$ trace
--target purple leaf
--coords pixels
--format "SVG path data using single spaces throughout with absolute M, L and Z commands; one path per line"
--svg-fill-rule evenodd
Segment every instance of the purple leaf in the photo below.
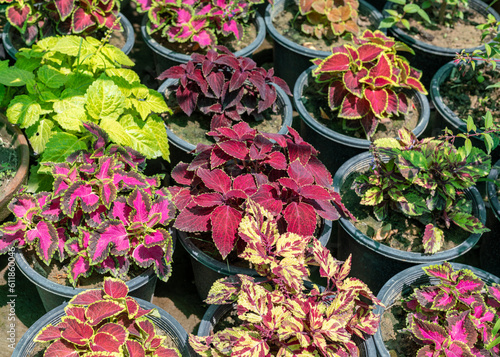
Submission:
M 210 216 L 213 210 L 212 208 L 208 208 L 204 207 L 194 206 L 190 204 L 180 211 L 174 223 L 174 227 L 182 231 L 187 232 L 192 232 L 209 231 L 209 226 Z
M 87 213 L 94 211 L 99 205 L 100 200 L 99 195 L 93 192 L 93 187 L 89 184 L 82 181 L 72 184 L 65 193 L 62 200 L 62 208 L 64 213 L 71 217 L 73 217 L 79 201 L 81 204 L 82 210 Z
M 153 246 L 157 245 L 162 246 L 171 239 L 171 237 L 169 233 L 165 230 L 160 228 L 156 229 L 156 230 L 145 235 L 144 239 L 144 243 L 145 247 L 150 248 Z
M 92 235 L 89 244 L 88 255 L 89 253 L 89 258 L 92 264 L 96 264 L 103 261 L 110 253 L 114 255 L 125 255 L 130 248 L 130 244 L 127 231 L 122 222 L 118 221 L 107 221 L 97 230 Z
M 144 267 L 148 267 L 153 264 L 156 275 L 163 281 L 167 281 L 167 280 L 171 274 L 171 262 L 166 263 L 165 256 L 166 256 L 161 246 L 156 245 L 150 248 L 145 247 L 144 245 L 140 244 L 134 250 L 132 254 L 135 261 L 139 266 Z
M 242 217 L 242 213 L 234 208 L 229 206 L 224 205 L 218 207 L 213 211 L 211 216 L 212 230 L 212 237 L 217 248 L 224 259 L 233 249 L 236 242 L 238 227 Z
M 75 286 L 77 281 L 81 277 L 88 277 L 92 273 L 92 269 L 88 260 L 84 256 L 78 255 L 69 263 L 68 268 L 69 273 L 68 276 L 69 281 Z
M 33 242 L 38 238 L 38 243 L 36 247 L 37 255 L 48 265 L 51 260 L 53 255 L 58 248 L 59 241 L 57 232 L 53 224 L 49 222 L 39 221 L 35 228 L 26 232 L 26 238 L 28 242 Z
M 207 169 L 200 168 L 197 170 L 197 174 L 203 181 L 208 188 L 213 190 L 224 194 L 231 189 L 231 179 L 225 172 L 220 169 L 213 170 L 211 171 Z
M 288 231 L 294 233 L 305 236 L 310 236 L 314 233 L 316 226 L 316 213 L 313 207 L 311 205 L 301 202 L 303 203 L 292 202 L 283 210 L 284 217 L 288 224 Z
M 133 208 L 133 210 L 130 216 L 131 223 L 138 223 L 136 222 L 144 223 L 148 222 L 149 218 L 149 213 L 151 209 L 151 200 L 148 194 L 144 190 L 140 190 L 136 189 L 131 193 L 127 199 L 128 205 Z

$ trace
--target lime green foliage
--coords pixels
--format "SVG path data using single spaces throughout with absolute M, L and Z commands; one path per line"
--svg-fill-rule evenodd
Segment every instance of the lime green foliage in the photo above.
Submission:
M 85 39 L 75 36 L 51 37 L 41 40 L 30 49 L 21 49 L 17 56 L 17 62 L 10 68 L 6 61 L 0 62 L 0 98 L 3 107 L 7 106 L 6 114 L 10 122 L 18 125 L 25 130 L 32 148 L 37 154 L 41 154 L 40 162 L 64 162 L 70 153 L 76 150 L 85 149 L 91 138 L 83 127 L 84 122 L 95 123 L 105 130 L 112 142 L 135 149 L 148 158 L 162 157 L 168 160 L 169 154 L 167 136 L 163 121 L 156 113 L 170 112 L 161 94 L 141 84 L 137 73 L 122 66 L 134 66 L 133 62 L 119 49 L 90 37 Z

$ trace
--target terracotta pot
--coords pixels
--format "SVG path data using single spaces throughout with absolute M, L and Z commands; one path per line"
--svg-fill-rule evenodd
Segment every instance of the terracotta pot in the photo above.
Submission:
M 17 152 L 18 160 L 18 169 L 16 174 L 13 179 L 9 182 L 7 186 L 0 190 L 0 221 L 2 221 L 11 213 L 8 209 L 8 205 L 15 193 L 19 190 L 22 185 L 26 183 L 29 170 L 29 146 L 26 138 L 19 128 L 9 122 L 5 115 L 0 114 L 0 136 L 5 136 L 12 137 L 12 143 Z

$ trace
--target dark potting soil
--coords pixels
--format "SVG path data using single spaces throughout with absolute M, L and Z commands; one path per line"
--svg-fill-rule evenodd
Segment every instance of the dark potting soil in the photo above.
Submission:
M 232 52 L 239 51 L 248 46 L 257 38 L 257 29 L 255 25 L 251 20 L 247 24 L 243 24 L 244 31 L 243 36 L 239 41 L 233 34 L 226 37 L 217 38 L 217 45 L 221 45 L 227 47 Z M 171 42 L 166 38 L 161 36 L 160 31 L 151 35 L 160 45 L 172 51 L 183 54 L 190 55 L 195 52 L 198 53 L 206 53 L 209 48 L 202 48 L 195 42 L 187 42 L 181 43 L 175 42 Z
M 196 111 L 189 117 L 185 114 L 179 106 L 175 95 L 170 95 L 168 89 L 165 94 L 167 104 L 173 111 L 174 115 L 162 114 L 168 128 L 180 138 L 194 145 L 201 143 L 209 145 L 214 143 L 213 139 L 206 135 L 210 130 L 211 117 Z M 280 113 L 276 114 L 269 108 L 262 113 L 263 119 L 258 121 L 251 117 L 242 117 L 251 127 L 263 132 L 277 133 L 281 128 L 283 124 L 283 119 Z
M 381 319 L 380 326 L 381 335 L 385 345 L 390 354 L 391 357 L 407 357 L 416 356 L 418 351 L 422 346 L 418 345 L 413 338 L 410 333 L 401 331 L 406 327 L 406 318 L 407 314 L 402 306 L 401 299 L 401 295 L 395 299 L 395 303 L 386 309 L 383 314 Z
M 348 176 L 341 189 L 342 202 L 356 218 L 357 222 L 352 222 L 354 226 L 367 236 L 392 248 L 404 251 L 420 253 L 424 252 L 422 241 L 425 225 L 415 219 L 410 218 L 398 212 L 393 212 L 383 221 L 379 221 L 375 218 L 372 207 L 360 204 L 361 199 L 351 187 L 356 177 L 360 175 L 360 172 L 354 172 Z M 471 235 L 456 225 L 452 225 L 448 230 L 444 226 L 440 227 L 445 233 L 445 238 L 443 246 L 440 251 L 448 250 L 457 246 L 464 242 Z
M 366 139 L 366 135 L 358 120 L 348 120 L 337 117 L 337 111 L 332 111 L 329 106 L 327 98 L 321 92 L 322 85 L 316 83 L 311 76 L 308 79 L 308 83 L 304 88 L 302 99 L 305 107 L 311 116 L 316 119 L 319 123 L 336 132 L 345 135 L 357 138 Z M 385 137 L 397 137 L 397 131 L 403 127 L 412 130 L 418 125 L 419 113 L 412 100 L 410 98 L 409 107 L 409 111 L 407 115 L 400 115 L 384 123 L 379 123 L 375 133 L 371 138 L 373 140 Z
M 67 275 L 68 262 L 62 263 L 55 258 L 53 258 L 51 264 L 47 266 L 37 255 L 34 249 L 30 248 L 23 250 L 24 256 L 29 265 L 38 273 L 44 277 L 58 284 L 72 287 Z M 102 288 L 102 284 L 105 276 L 112 276 L 108 273 L 104 275 L 94 271 L 89 277 L 85 278 L 81 277 L 78 281 L 76 287 L 85 289 L 94 288 Z M 142 274 L 146 269 L 138 267 L 132 263 L 126 276 L 121 279 L 125 281 L 128 281 Z
M 306 21 L 306 17 L 300 14 L 298 6 L 296 5 L 294 1 L 287 0 L 283 11 L 277 14 L 273 20 L 273 25 L 280 34 L 294 42 L 300 45 L 313 50 L 330 51 L 332 46 L 338 46 L 352 42 L 351 36 L 349 35 L 344 38 L 342 37 L 337 37 L 331 40 L 325 39 L 319 39 L 315 37 L 304 34 L 301 30 L 301 25 Z M 369 16 L 359 14 L 357 23 L 360 28 L 360 35 L 364 30 L 369 29 L 373 31 L 377 29 L 378 25 L 371 22 Z
M 469 115 L 473 118 L 477 126 L 483 126 L 484 122 L 483 117 L 488 110 L 492 112 L 493 121 L 498 123 L 500 120 L 500 88 L 493 88 L 487 89 L 487 87 L 500 82 L 500 73 L 498 69 L 493 70 L 492 67 L 484 63 L 481 63 L 476 66 L 476 71 L 469 65 L 464 65 L 454 68 L 446 81 L 440 85 L 440 92 L 443 102 L 461 119 L 465 121 Z
M 4 189 L 16 174 L 19 162 L 18 161 L 18 155 L 15 149 L 8 140 L 8 138 L 4 138 L 0 136 L 0 195 L 3 193 Z
M 481 39 L 482 30 L 476 28 L 477 25 L 486 23 L 487 19 L 485 16 L 470 8 L 466 8 L 461 5 L 458 7 L 463 13 L 463 19 L 457 19 L 453 26 L 438 25 L 437 20 L 430 11 L 426 11 L 434 24 L 429 24 L 417 14 L 408 14 L 404 17 L 408 19 L 410 26 L 410 32 L 400 23 L 396 25 L 404 32 L 415 39 L 438 47 L 462 49 L 480 46 L 483 42 Z M 400 5 L 394 7 L 399 13 L 403 13 Z M 425 0 L 418 0 L 414 3 L 421 5 Z M 486 38 L 486 42 L 492 38 Z M 451 9 L 447 10 L 451 13 Z

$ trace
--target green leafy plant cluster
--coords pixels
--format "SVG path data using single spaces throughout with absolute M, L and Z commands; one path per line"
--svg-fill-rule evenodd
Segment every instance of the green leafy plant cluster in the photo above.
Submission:
M 140 78 L 134 70 L 123 67 L 135 65 L 122 51 L 115 47 L 90 37 L 85 39 L 76 36 L 48 37 L 29 48 L 20 49 L 15 65 L 9 67 L 7 61 L 0 62 L 0 95 L 2 106 L 7 106 L 6 114 L 10 122 L 24 128 L 34 152 L 41 155 L 40 162 L 64 162 L 73 151 L 87 148 L 92 138 L 83 127 L 83 123 L 88 122 L 97 124 L 106 132 L 113 143 L 130 147 L 149 158 L 163 157 L 168 160 L 169 154 L 167 136 L 163 120 L 156 114 L 170 111 L 164 100 L 162 95 L 140 83 Z
M 209 336 L 202 337 L 190 335 L 189 340 L 194 350 L 202 356 L 301 356 L 306 357 L 333 356 L 346 357 L 359 355 L 359 350 L 352 337 L 357 336 L 362 339 L 376 332 L 379 324 L 379 316 L 373 313 L 373 308 L 381 303 L 360 279 L 350 277 L 351 257 L 344 262 L 337 261 L 331 254 L 316 238 L 289 232 L 279 233 L 276 216 L 258 204 L 249 202 L 239 228 L 240 235 L 248 245 L 240 256 L 254 264 L 258 273 L 266 278 L 259 280 L 242 274 L 217 280 L 212 287 L 206 301 L 211 304 L 234 304 L 241 324 L 227 328 Z M 310 288 L 306 287 L 304 281 L 309 275 L 308 264 L 319 265 L 320 275 L 328 280 L 325 288 L 314 285 Z
M 472 215 L 470 202 L 465 198 L 464 191 L 475 185 L 476 181 L 490 172 L 491 158 L 481 150 L 473 147 L 468 136 L 464 146 L 457 148 L 453 145 L 455 136 L 444 136 L 432 138 L 417 139 L 413 133 L 406 129 L 401 129 L 398 134 L 398 138 L 386 138 L 376 140 L 369 149 L 373 156 L 373 164 L 368 173 L 358 176 L 354 183 L 355 192 L 361 197 L 361 204 L 373 207 L 373 214 L 381 222 L 394 210 L 421 222 L 425 227 L 423 238 L 423 246 L 426 253 L 435 253 L 440 250 L 444 242 L 444 229 L 454 224 L 469 232 L 480 233 L 489 231 L 481 221 Z M 486 133 L 485 142 L 491 143 L 491 139 Z

